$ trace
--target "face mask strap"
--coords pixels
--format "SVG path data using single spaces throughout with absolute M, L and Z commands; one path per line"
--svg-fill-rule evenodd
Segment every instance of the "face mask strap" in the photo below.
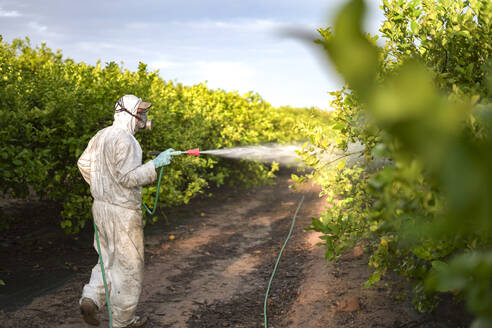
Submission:
M 144 121 L 144 120 L 133 114 L 124 107 L 123 104 L 122 100 L 120 99 L 117 104 L 118 104 L 120 108 L 121 109 L 115 110 L 115 112 L 119 112 L 124 111 L 126 112 L 137 119 L 139 121 Z

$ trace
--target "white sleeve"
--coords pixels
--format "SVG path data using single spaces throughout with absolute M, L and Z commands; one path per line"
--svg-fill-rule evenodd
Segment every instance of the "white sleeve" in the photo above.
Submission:
M 90 185 L 90 174 L 91 168 L 92 150 L 92 146 L 94 142 L 95 137 L 93 137 L 89 142 L 88 146 L 87 147 L 79 158 L 77 164 L 80 171 L 85 181 Z
M 150 161 L 142 165 L 141 160 L 141 149 L 136 143 L 129 138 L 121 138 L 124 140 L 118 140 L 116 145 L 115 162 L 117 178 L 120 184 L 127 188 L 130 188 L 142 186 L 149 184 L 156 180 L 157 176 L 154 164 Z

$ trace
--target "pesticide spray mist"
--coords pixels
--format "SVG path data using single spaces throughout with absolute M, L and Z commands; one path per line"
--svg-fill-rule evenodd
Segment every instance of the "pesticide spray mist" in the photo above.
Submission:
M 211 150 L 200 151 L 200 154 L 205 154 L 214 155 L 227 158 L 253 160 L 264 162 L 277 162 L 283 165 L 294 165 L 300 163 L 300 159 L 296 152 L 302 148 L 300 146 L 290 145 L 268 144 L 270 145 L 263 145 L 239 147 Z
M 298 166 L 302 165 L 302 162 L 296 151 L 301 150 L 302 146 L 300 145 L 291 145 L 270 144 L 266 145 L 262 145 L 238 147 L 222 149 L 200 151 L 200 154 L 206 154 L 219 156 L 227 158 L 254 160 L 269 163 L 274 161 L 282 165 L 291 166 Z M 365 148 L 359 144 L 350 144 L 348 148 L 347 152 L 342 152 L 333 150 L 333 152 L 322 155 L 320 160 L 323 162 L 328 162 L 341 156 L 348 153 L 355 153 L 346 158 L 350 163 L 357 161 L 360 155 L 358 153 Z

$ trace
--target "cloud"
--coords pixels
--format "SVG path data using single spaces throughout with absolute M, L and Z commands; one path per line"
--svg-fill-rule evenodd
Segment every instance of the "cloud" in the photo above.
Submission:
M 161 60 L 159 61 L 151 62 L 149 65 L 150 68 L 154 70 L 160 70 L 164 69 L 175 68 L 184 66 L 184 63 L 179 62 L 175 62 L 163 60 Z
M 31 22 L 27 24 L 30 28 L 35 30 L 36 32 L 41 33 L 46 32 L 47 28 L 47 27 L 36 22 Z
M 193 65 L 197 68 L 196 75 L 202 76 L 214 84 L 221 85 L 242 85 L 241 81 L 246 81 L 252 79 L 256 73 L 254 68 L 244 62 L 232 61 L 210 61 L 206 62 L 198 62 Z
M 164 24 L 153 23 L 145 22 L 132 22 L 125 25 L 125 27 L 129 30 L 143 30 L 156 29 L 161 28 Z
M 100 49 L 109 50 L 115 50 L 119 48 L 122 49 L 126 49 L 123 47 L 119 47 L 115 44 L 113 44 L 106 42 L 100 41 L 102 42 L 91 42 L 84 41 L 80 42 L 77 42 L 75 45 L 77 48 L 83 51 L 95 52 L 99 52 L 102 50 Z
M 187 85 L 191 85 L 207 81 L 207 85 L 213 89 L 218 88 L 224 89 L 229 91 L 236 90 L 244 92 L 254 89 L 255 80 L 258 76 L 259 72 L 252 64 L 242 61 L 222 61 L 218 60 L 202 61 L 188 61 L 190 62 L 180 61 L 160 60 L 149 63 L 149 68 L 153 70 L 158 68 L 163 78 L 175 77 L 181 82 Z
M 224 30 L 247 31 L 266 31 L 275 29 L 280 28 L 291 25 L 291 23 L 287 22 L 280 21 L 272 19 L 259 19 L 241 18 L 243 19 L 227 20 L 212 20 L 190 21 L 175 21 L 171 23 L 175 25 L 180 25 L 187 28 L 200 29 L 215 29 Z
M 18 17 L 22 16 L 19 12 L 15 10 L 11 11 L 7 11 L 0 8 L 0 17 Z
M 100 57 L 105 57 L 104 60 L 114 61 L 118 61 L 117 58 L 118 58 L 126 62 L 136 61 L 137 65 L 139 58 L 143 59 L 143 57 L 146 53 L 146 50 L 135 46 L 129 46 L 125 43 L 103 40 L 98 40 L 94 41 L 81 41 L 73 43 L 71 46 L 78 54 L 83 54 L 99 57 L 96 59 L 103 59 Z
M 213 27 L 224 29 L 247 30 L 266 30 L 276 28 L 285 25 L 285 23 L 270 19 L 245 19 L 247 20 L 231 21 L 219 21 L 211 22 Z

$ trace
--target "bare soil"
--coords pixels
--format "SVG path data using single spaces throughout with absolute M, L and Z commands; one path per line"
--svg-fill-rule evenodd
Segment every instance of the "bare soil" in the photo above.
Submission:
M 315 245 L 320 241 L 317 233 L 304 230 L 311 220 L 323 211 L 324 203 L 316 186 L 307 186 L 298 192 L 291 190 L 290 172 L 285 170 L 277 177 L 275 185 L 259 187 L 251 190 L 227 187 L 216 190 L 214 198 L 197 198 L 188 205 L 166 210 L 167 219 L 146 227 L 145 280 L 137 314 L 149 317 L 146 327 L 263 327 L 263 304 L 268 282 L 276 259 L 289 230 L 292 218 L 302 195 L 306 197 L 298 214 L 295 229 L 279 265 L 268 300 L 268 327 L 457 327 L 464 326 L 466 320 L 460 311 L 442 311 L 432 316 L 417 314 L 407 300 L 397 301 L 406 284 L 395 277 L 386 277 L 381 287 L 362 288 L 369 274 L 367 259 L 361 247 L 356 247 L 335 264 L 328 264 L 324 258 L 324 249 Z M 83 285 L 88 281 L 92 267 L 97 261 L 97 255 L 92 246 L 92 230 L 90 226 L 76 239 L 64 235 L 57 226 L 57 204 L 33 203 L 29 207 L 16 205 L 4 210 L 19 217 L 12 225 L 11 229 L 0 237 L 0 278 L 6 282 L 6 286 L 0 286 L 0 327 L 60 327 L 69 328 L 90 327 L 83 322 L 79 313 L 78 302 Z M 104 308 L 100 314 L 103 321 L 101 326 L 108 327 L 107 312 Z

